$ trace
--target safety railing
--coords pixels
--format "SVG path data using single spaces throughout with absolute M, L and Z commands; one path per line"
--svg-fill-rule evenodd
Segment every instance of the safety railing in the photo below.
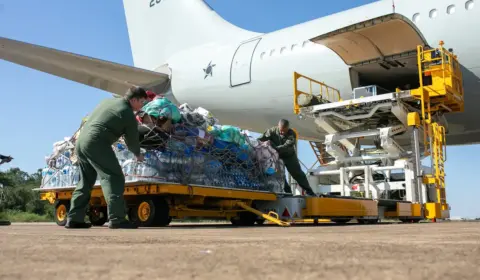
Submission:
M 443 47 L 444 43 L 441 41 L 438 48 L 430 49 L 426 49 L 422 46 L 417 46 L 417 60 L 419 80 L 419 88 L 411 91 L 411 94 L 420 100 L 421 108 L 421 116 L 424 133 L 424 137 L 425 155 L 430 155 L 433 148 L 432 143 L 434 137 L 431 125 L 432 123 L 432 113 L 437 111 L 450 112 L 462 112 L 464 108 L 464 92 L 462 82 L 462 74 L 460 64 L 454 54 Z
M 463 111 L 464 105 L 464 93 L 462 81 L 462 73 L 461 68 L 456 56 L 451 52 L 447 50 L 443 46 L 443 41 L 441 41 L 438 48 L 430 49 L 425 49 L 421 46 L 417 47 L 418 56 L 417 60 L 420 83 L 420 87 L 418 91 L 412 91 L 412 95 L 422 95 L 422 91 L 428 94 L 429 98 L 434 98 L 436 102 L 442 102 L 444 106 L 436 107 L 435 110 L 446 110 L 450 112 L 459 112 Z
M 298 73 L 294 72 L 293 80 L 294 88 L 294 114 L 300 114 L 300 108 L 303 107 L 326 103 L 341 101 L 340 91 L 323 83 Z M 299 97 L 304 96 L 306 102 L 299 102 Z M 301 83 L 302 80 L 306 82 Z M 307 103 L 305 104 L 299 104 L 301 103 Z

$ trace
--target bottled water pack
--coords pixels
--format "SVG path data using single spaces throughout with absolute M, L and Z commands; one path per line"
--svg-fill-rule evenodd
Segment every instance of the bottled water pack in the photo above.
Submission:
M 185 105 L 183 109 L 191 115 L 184 115 L 192 123 L 205 123 L 213 134 L 207 132 L 205 127 L 201 126 L 175 125 L 172 133 L 159 138 L 160 144 L 153 147 L 143 144 L 144 162 L 138 162 L 133 154 L 122 141 L 115 143 L 112 147 L 124 175 L 126 183 L 137 182 L 162 183 L 174 183 L 254 190 L 282 192 L 285 180 L 285 173 L 283 162 L 279 159 L 278 154 L 272 147 L 264 143 L 259 143 L 249 137 L 236 127 L 228 126 L 220 126 L 211 113 L 202 108 L 193 109 Z M 42 188 L 51 188 L 74 187 L 80 182 L 80 171 L 78 166 L 72 163 L 73 145 L 69 141 L 68 145 L 57 145 L 54 156 L 48 157 L 48 165 L 42 171 Z M 97 176 L 96 185 L 100 184 L 101 180 Z

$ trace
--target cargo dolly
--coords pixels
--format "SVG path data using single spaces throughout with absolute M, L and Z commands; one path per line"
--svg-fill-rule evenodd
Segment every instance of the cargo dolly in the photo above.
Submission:
M 364 224 L 376 223 L 383 218 L 395 219 L 405 222 L 417 222 L 424 219 L 444 219 L 449 217 L 449 206 L 446 201 L 445 190 L 445 129 L 438 115 L 463 111 L 463 90 L 460 66 L 455 55 L 444 49 L 442 42 L 438 48 L 426 48 L 419 46 L 417 50 L 420 88 L 387 92 L 374 86 L 355 89 L 353 99 L 341 100 L 338 90 L 294 72 L 294 112 L 306 121 L 314 121 L 327 135 L 324 141 L 312 142 L 321 167 L 307 171 L 312 188 L 321 196 L 317 197 L 296 196 L 259 191 L 166 183 L 139 182 L 126 184 L 124 194 L 128 209 L 128 218 L 145 227 L 169 225 L 172 220 L 193 217 L 230 220 L 234 225 L 249 226 L 268 222 L 283 226 L 307 222 L 317 223 L 325 219 L 338 223 L 345 223 L 353 219 Z M 55 220 L 58 225 L 64 225 L 74 187 L 66 188 L 39 188 L 40 198 L 55 205 Z M 101 226 L 107 221 L 106 203 L 100 187 L 96 185 L 92 192 L 88 214 L 93 225 Z M 431 155 L 433 166 L 429 169 L 421 167 L 421 159 Z M 308 90 L 300 90 L 302 79 L 306 80 Z M 312 92 L 312 83 L 320 87 L 320 92 Z M 357 96 L 359 92 L 363 95 L 370 92 L 371 96 Z

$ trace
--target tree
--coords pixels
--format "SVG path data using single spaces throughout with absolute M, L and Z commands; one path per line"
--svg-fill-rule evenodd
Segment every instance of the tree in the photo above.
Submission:
M 3 186 L 21 186 L 26 184 L 29 180 L 32 182 L 30 175 L 26 172 L 23 171 L 18 168 L 11 168 L 6 172 L 2 172 L 3 174 L 4 175 L 0 177 L 4 177 L 7 181 L 7 183 L 5 183 L 1 182 L 5 185 Z
M 0 202 L 0 211 L 5 210 L 14 210 L 35 213 L 40 215 L 44 215 L 51 212 L 52 206 L 43 201 L 41 201 L 36 193 L 31 190 L 40 186 L 42 177 L 40 168 L 37 172 L 31 174 L 25 172 L 18 168 L 12 168 L 4 172 L 0 172 L 0 184 L 3 184 L 4 201 Z

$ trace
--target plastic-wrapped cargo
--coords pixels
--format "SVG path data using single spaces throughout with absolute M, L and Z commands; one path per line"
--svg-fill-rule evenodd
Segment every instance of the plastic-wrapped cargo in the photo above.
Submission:
M 270 146 L 264 143 L 260 143 L 248 136 L 246 132 L 236 127 L 225 125 L 221 126 L 211 113 L 202 108 L 193 109 L 184 104 L 178 109 L 182 120 L 167 131 L 154 125 L 144 125 L 139 122 L 140 141 L 145 158 L 144 162 L 137 162 L 122 138 L 112 146 L 124 173 L 126 182 L 177 183 L 181 184 L 211 186 L 226 188 L 242 189 L 282 193 L 285 180 L 285 169 L 275 150 Z M 72 161 L 74 153 L 74 142 L 77 137 L 65 138 L 66 144 L 50 158 L 50 163 L 42 172 L 43 179 L 42 188 L 52 188 L 71 187 L 77 184 L 79 180 L 79 168 Z M 198 116 L 198 123 L 183 120 L 186 113 Z M 211 129 L 206 131 L 204 123 Z
M 233 143 L 239 145 L 244 145 L 246 140 L 246 135 L 237 127 L 236 127 L 229 125 L 217 125 L 213 126 L 210 126 L 207 131 L 216 138 L 221 140 L 227 142 Z
M 158 119 L 160 117 L 167 117 L 171 119 L 173 124 L 181 122 L 181 115 L 179 110 L 171 101 L 166 98 L 157 98 L 150 102 L 145 105 L 142 109 L 144 112 Z

